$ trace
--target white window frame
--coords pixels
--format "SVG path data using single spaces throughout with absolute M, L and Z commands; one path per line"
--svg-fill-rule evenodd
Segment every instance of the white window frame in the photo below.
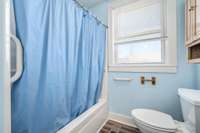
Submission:
M 114 30 L 115 28 L 113 23 L 114 17 L 113 13 L 114 15 L 119 9 L 120 8 L 132 8 L 136 6 L 145 2 L 150 2 L 154 0 L 139 0 L 139 3 L 137 0 L 133 1 L 129 0 L 123 0 L 123 2 L 121 1 L 114 2 L 110 4 L 109 9 L 108 21 L 109 25 L 109 29 L 108 33 L 109 35 L 108 39 L 109 47 L 109 71 L 126 72 L 157 72 L 174 73 L 176 72 L 177 64 L 177 30 L 176 5 L 176 1 L 174 0 L 161 0 L 163 7 L 162 5 L 163 10 L 161 19 L 164 20 L 162 28 L 165 32 L 161 32 L 164 33 L 160 36 L 163 38 L 167 38 L 167 44 L 161 43 L 165 45 L 162 49 L 163 59 L 166 62 L 155 64 L 151 63 L 147 64 L 116 64 L 115 61 L 115 53 L 114 53 L 116 41 L 115 40 L 120 43 L 121 39 L 121 38 L 114 39 L 114 38 L 116 34 Z M 131 40 L 128 38 L 122 38 L 127 40 L 128 41 L 135 41 L 140 40 L 140 36 L 134 37 L 137 40 Z M 152 39 L 154 35 L 155 34 L 152 34 Z M 142 33 L 140 34 L 144 34 L 146 33 Z M 156 30 L 155 33 L 157 32 Z

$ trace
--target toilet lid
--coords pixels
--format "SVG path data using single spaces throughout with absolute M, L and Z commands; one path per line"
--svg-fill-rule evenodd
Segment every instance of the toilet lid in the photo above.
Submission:
M 172 117 L 169 115 L 158 111 L 146 109 L 136 109 L 132 111 L 132 116 L 137 120 L 143 123 L 153 127 L 165 130 L 176 130 L 176 126 Z

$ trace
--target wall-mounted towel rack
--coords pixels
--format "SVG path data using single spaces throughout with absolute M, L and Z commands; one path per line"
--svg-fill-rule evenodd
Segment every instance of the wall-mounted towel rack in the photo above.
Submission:
M 115 77 L 114 79 L 113 77 L 113 80 L 118 81 L 128 81 L 129 82 L 133 80 L 133 78 L 119 78 Z

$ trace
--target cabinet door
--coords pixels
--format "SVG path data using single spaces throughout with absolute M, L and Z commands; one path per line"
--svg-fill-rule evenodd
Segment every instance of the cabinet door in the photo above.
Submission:
M 200 0 L 195 0 L 195 6 L 194 4 L 195 14 L 195 38 L 193 39 L 198 40 L 200 39 Z
M 192 0 L 186 0 L 185 13 L 185 21 L 186 35 L 185 37 L 186 45 L 189 45 L 192 41 L 192 9 L 191 11 Z

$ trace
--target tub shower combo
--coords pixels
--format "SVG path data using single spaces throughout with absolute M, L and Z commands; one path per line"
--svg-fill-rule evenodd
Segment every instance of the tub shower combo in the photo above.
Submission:
M 61 133 L 70 132 L 74 133 L 81 132 L 95 132 L 102 123 L 106 117 L 107 109 L 107 101 L 103 95 L 103 80 L 105 76 L 105 69 L 106 27 L 89 12 L 81 7 L 76 1 L 72 0 L 13 0 L 11 13 L 12 18 L 11 29 L 11 39 L 15 50 L 11 49 L 11 58 L 15 58 L 16 67 L 12 71 L 12 133 Z M 92 122 L 96 124 L 93 127 L 89 126 Z

